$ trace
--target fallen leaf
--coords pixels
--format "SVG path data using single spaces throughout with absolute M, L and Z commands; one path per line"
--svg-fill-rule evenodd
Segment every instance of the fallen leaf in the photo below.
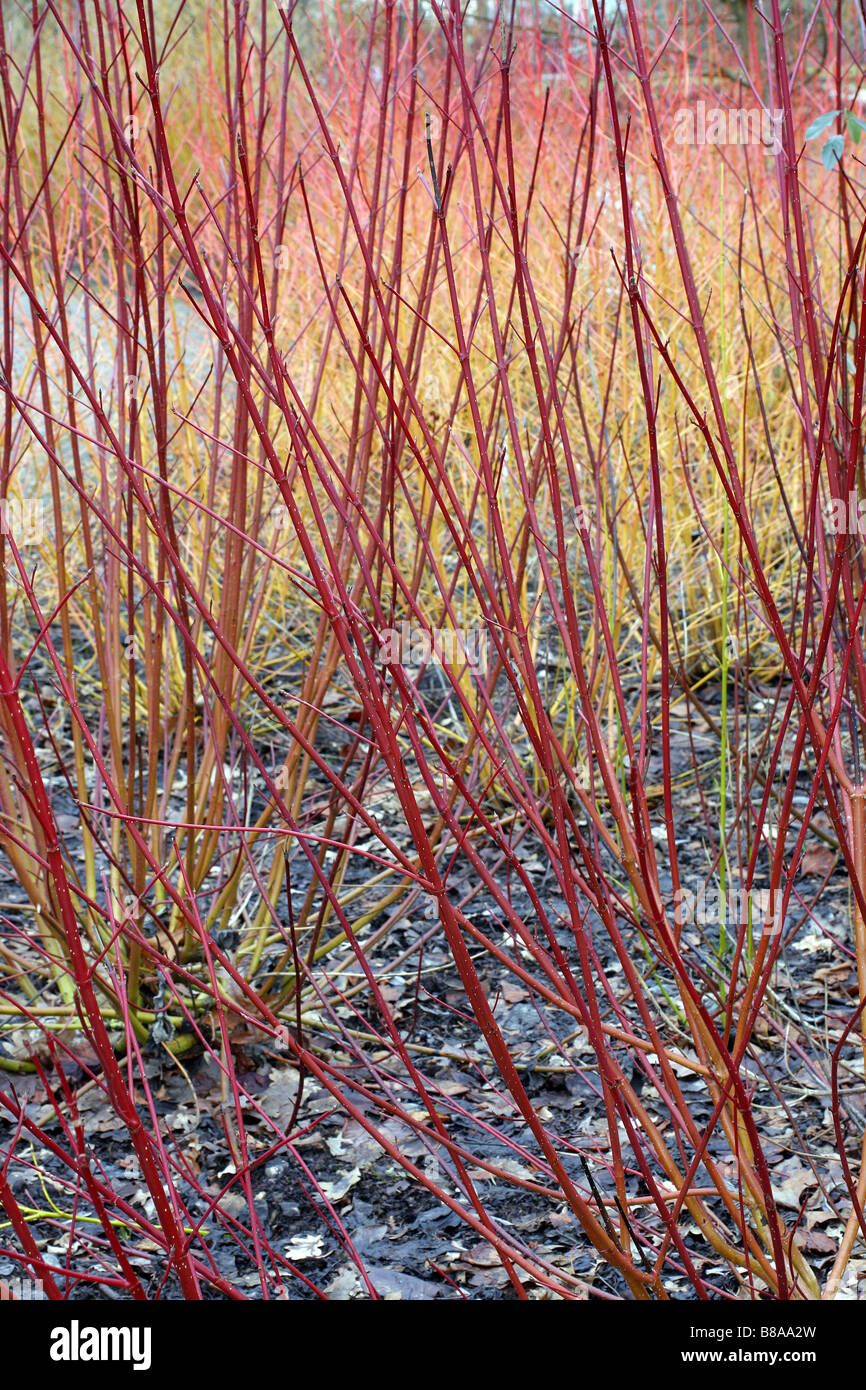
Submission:
M 797 938 L 792 944 L 792 949 L 805 954 L 812 954 L 832 949 L 832 944 L 822 932 L 813 931 Z
M 502 995 L 505 1001 L 509 1004 L 513 1004 L 522 1002 L 529 998 L 529 991 L 521 986 L 506 984 L 502 988 Z
M 287 1244 L 286 1253 L 287 1258 L 296 1263 L 308 1260 L 324 1258 L 323 1239 L 321 1234 L 317 1233 L 292 1237 Z
M 797 1231 L 794 1237 L 794 1243 L 797 1247 L 807 1251 L 813 1251 L 819 1253 L 832 1253 L 838 1248 L 838 1242 L 820 1230 L 802 1230 Z
M 463 1262 L 479 1268 L 491 1268 L 501 1265 L 501 1260 L 494 1248 L 485 1241 L 469 1249 L 463 1257 Z
M 367 1275 L 378 1293 L 387 1300 L 426 1301 L 443 1296 L 444 1291 L 440 1286 L 394 1269 L 367 1267 Z
M 332 1203 L 338 1203 L 344 1199 L 350 1190 L 361 1179 L 361 1171 L 360 1167 L 355 1167 L 333 1180 L 323 1181 L 320 1186 L 323 1193 Z
M 805 1189 L 816 1184 L 812 1171 L 800 1164 L 786 1168 L 779 1168 L 773 1174 L 772 1188 L 773 1196 L 777 1204 L 788 1209 L 799 1211 Z
M 832 869 L 837 856 L 828 848 L 822 845 L 816 845 L 806 850 L 800 862 L 799 871 L 801 876 L 814 876 L 825 877 Z
M 335 1301 L 347 1301 L 359 1295 L 362 1290 L 361 1280 L 357 1269 L 354 1265 L 345 1265 L 340 1270 L 337 1275 L 324 1290 L 329 1299 Z

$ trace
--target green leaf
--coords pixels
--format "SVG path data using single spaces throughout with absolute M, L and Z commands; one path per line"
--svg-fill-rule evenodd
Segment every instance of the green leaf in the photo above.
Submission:
M 849 111 L 845 116 L 846 125 L 855 143 L 858 144 L 862 133 L 866 131 L 866 123 Z
M 817 118 L 810 124 L 805 133 L 805 139 L 810 140 L 815 138 L 819 135 L 831 125 L 839 115 L 843 114 L 841 109 L 836 109 Z
M 842 156 L 844 148 L 844 136 L 836 134 L 830 137 L 825 143 L 821 151 L 821 157 L 824 167 L 829 171 L 833 170 L 839 162 Z

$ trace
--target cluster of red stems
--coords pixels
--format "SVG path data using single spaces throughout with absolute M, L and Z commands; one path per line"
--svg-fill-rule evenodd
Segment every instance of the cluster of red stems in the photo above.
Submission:
M 849 1155 L 863 1017 L 854 1004 L 821 1068 L 850 1202 L 832 1271 L 823 1289 L 775 1198 L 759 1110 L 776 1083 L 747 1066 L 757 1022 L 785 1037 L 767 996 L 799 897 L 797 872 L 813 809 L 826 813 L 850 884 L 860 995 L 866 993 L 866 661 L 861 634 L 866 582 L 860 537 L 825 534 L 825 503 L 864 488 L 861 430 L 866 349 L 862 205 L 844 158 L 826 184 L 839 203 L 842 284 L 818 273 L 802 187 L 804 147 L 791 93 L 803 55 L 774 0 L 740 42 L 707 7 L 706 26 L 728 43 L 756 102 L 785 114 L 768 169 L 772 214 L 746 188 L 740 250 L 751 217 L 761 305 L 740 298 L 752 418 L 768 418 L 749 334 L 753 314 L 772 327 L 798 422 L 798 494 L 774 471 L 790 530 L 789 592 L 781 604 L 733 428 L 665 129 L 700 34 L 677 10 L 666 30 L 637 1 L 533 20 L 515 6 L 469 23 L 456 0 L 384 0 L 311 26 L 289 5 L 225 3 L 195 16 L 196 58 L 222 108 L 194 110 L 167 81 L 187 42 L 185 4 L 157 17 L 152 2 L 32 0 L 26 22 L 0 19 L 0 271 L 3 299 L 1 496 L 42 460 L 54 572 L 6 533 L 0 543 L 0 846 L 37 913 L 4 915 L 2 1005 L 34 1041 L 24 1064 L 2 1076 L 1 1249 L 57 1299 L 84 1285 L 152 1299 L 174 1281 L 185 1298 L 249 1296 L 220 1273 L 215 1241 L 233 1241 L 268 1299 L 322 1288 L 269 1237 L 255 1198 L 260 1166 L 282 1153 L 371 1298 L 376 1288 L 301 1140 L 322 1117 L 304 1113 L 303 1080 L 314 1081 L 403 1171 L 495 1250 L 516 1296 L 669 1298 L 673 1279 L 702 1299 L 741 1289 L 782 1299 L 832 1296 L 865 1229 L 866 1163 Z M 720 843 L 715 787 L 693 757 L 714 862 L 735 857 L 746 892 L 767 862 L 772 908 L 708 964 L 672 910 L 683 881 L 671 707 L 715 723 L 689 686 L 668 559 L 670 469 L 726 575 L 744 642 L 732 678 L 734 719 L 749 696 L 749 632 L 775 653 L 779 674 L 760 760 L 732 760 L 731 815 Z M 469 1096 L 498 1095 L 504 1165 L 490 1155 L 490 1112 L 443 1086 L 383 991 L 374 949 L 395 919 L 424 924 L 404 967 L 421 972 L 425 945 L 446 943 L 480 1049 Z M 158 1111 L 147 1047 L 156 990 L 222 1075 L 231 1170 L 214 1191 Z M 590 1076 L 600 1118 L 595 1135 L 535 1104 L 487 980 L 499 976 L 529 993 L 558 1067 Z M 313 618 L 300 676 L 280 697 L 264 681 L 251 641 L 275 575 Z M 465 626 L 467 612 L 486 639 L 484 669 L 443 659 L 437 699 L 409 664 L 382 660 L 381 634 L 407 620 L 423 631 Z M 594 1283 L 490 1211 L 489 1179 L 572 1215 L 575 1247 L 596 1251 L 605 1276 Z M 82 1082 L 97 1089 L 129 1135 L 152 1215 L 116 1191 L 76 1098 Z M 270 1118 L 236 1064 L 237 1028 L 282 1053 L 301 1081 L 289 1123 Z M 564 91 L 576 127 L 561 170 L 556 263 L 535 257 L 549 125 Z M 179 305 L 212 344 L 208 419 L 175 393 L 170 329 Z M 283 985 L 223 938 L 244 873 L 283 952 Z M 599 239 L 601 207 L 619 229 L 600 249 L 616 280 L 608 335 L 587 336 L 578 294 L 580 254 Z M 643 397 L 640 476 L 616 459 L 617 374 L 626 360 Z M 360 861 L 394 887 L 372 939 L 353 919 L 343 889 L 347 864 Z M 626 659 L 621 632 L 617 515 L 631 498 L 644 572 L 626 571 L 639 634 Z M 658 297 L 642 204 L 659 190 L 681 293 L 678 306 Z M 577 709 L 564 730 L 538 666 L 540 604 Z M 838 4 L 821 10 L 836 108 L 851 60 Z M 100 310 L 112 325 L 113 381 L 136 380 L 136 392 L 103 391 L 88 313 Z M 730 522 L 727 555 L 692 485 L 697 462 L 718 481 Z M 359 966 L 368 1010 L 319 952 L 327 923 Z M 103 700 L 96 715 L 83 696 L 77 615 L 87 615 Z M 36 1223 L 14 1176 L 50 1172 L 54 1213 Z M 662 455 L 657 425 L 661 400 L 675 398 L 680 457 Z M 294 310 L 290 283 L 305 255 L 318 279 L 315 296 Z M 410 1160 L 385 1122 L 398 1120 L 438 1164 Z M 255 732 L 263 718 L 284 742 L 278 770 Z M 195 477 L 178 469 L 177 440 L 195 432 Z M 661 795 L 649 793 L 650 723 L 661 762 Z M 57 796 L 72 797 L 80 830 L 58 827 Z M 185 787 L 186 812 L 166 815 L 169 780 Z M 549 868 L 543 894 L 526 865 L 530 846 Z M 342 723 L 325 697 L 337 687 L 356 713 Z M 317 735 L 326 723 L 346 740 L 336 759 Z M 55 995 L 26 986 L 36 959 Z M 452 397 L 427 389 L 438 363 Z M 371 791 L 389 793 L 390 813 L 376 816 Z M 471 909 L 478 893 L 492 906 L 482 925 Z M 447 737 L 445 704 L 464 732 Z M 253 781 L 268 807 L 250 813 Z

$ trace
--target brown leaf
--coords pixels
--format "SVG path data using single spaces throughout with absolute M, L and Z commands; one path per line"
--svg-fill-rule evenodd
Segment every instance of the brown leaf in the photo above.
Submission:
M 401 1270 L 367 1266 L 367 1274 L 380 1296 L 387 1300 L 426 1301 L 439 1297 L 449 1297 L 448 1292 L 439 1285 L 406 1273 Z
M 803 1250 L 821 1253 L 833 1253 L 838 1247 L 838 1241 L 818 1230 L 805 1231 L 799 1229 L 794 1236 L 794 1244 Z
M 818 876 L 824 878 L 831 870 L 837 857 L 828 847 L 821 845 L 814 845 L 805 851 L 799 866 L 800 876 Z
M 502 1261 L 494 1248 L 486 1242 L 482 1242 L 466 1252 L 461 1262 L 480 1268 L 490 1268 L 500 1266 Z
M 529 998 L 529 991 L 521 986 L 507 984 L 502 987 L 502 996 L 507 1004 L 513 1004 L 522 1002 Z
M 775 1170 L 772 1175 L 772 1192 L 777 1205 L 788 1209 L 799 1210 L 806 1187 L 815 1187 L 815 1179 L 811 1170 L 795 1160 L 786 1167 Z

